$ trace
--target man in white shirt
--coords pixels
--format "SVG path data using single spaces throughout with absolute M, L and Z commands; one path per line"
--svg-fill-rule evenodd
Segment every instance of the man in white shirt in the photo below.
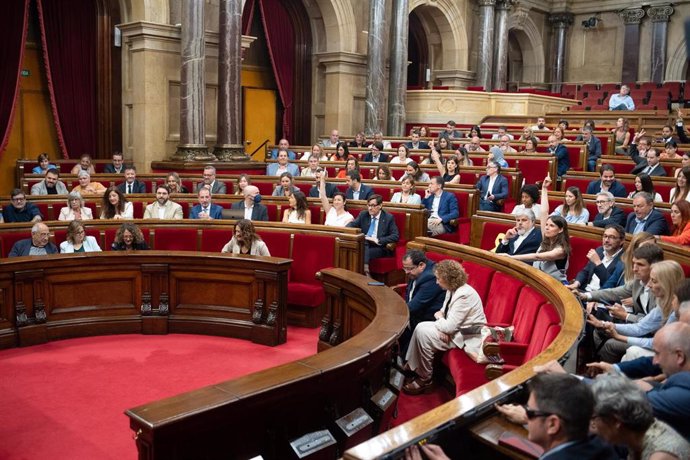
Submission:
M 531 127 L 532 131 L 538 131 L 549 132 L 550 130 L 545 124 L 546 122 L 545 117 L 538 117 L 537 124 Z
M 261 204 L 260 205 L 261 198 L 258 187 L 251 185 L 247 185 L 243 191 L 244 198 L 242 201 L 232 204 L 232 209 L 244 209 L 244 218 L 253 221 L 269 221 L 267 207 Z
M 154 219 L 179 220 L 183 219 L 183 213 L 182 206 L 169 200 L 170 190 L 167 185 L 159 185 L 156 190 L 156 202 L 148 205 L 147 206 L 144 213 L 144 219 Z
M 629 87 L 626 85 L 622 85 L 618 94 L 611 95 L 609 102 L 609 110 L 635 110 L 635 105 L 633 100 L 631 96 L 629 95 L 630 91 Z
M 474 136 L 466 146 L 468 152 L 486 152 L 486 150 L 481 147 L 481 141 L 479 137 L 478 136 Z
M 499 147 L 505 155 L 506 154 L 514 154 L 518 152 L 509 144 L 512 139 L 509 135 L 505 134 L 499 138 Z
M 339 141 L 339 132 L 336 128 L 331 131 L 330 137 L 321 141 L 321 145 L 324 147 L 336 147 Z
M 499 126 L 497 129 L 497 133 L 493 134 L 492 136 L 492 140 L 499 140 L 504 136 L 508 136 L 509 140 L 514 140 L 514 136 L 511 134 L 507 133 L 507 128 L 504 126 Z
M 383 139 L 383 133 L 380 131 L 378 131 L 373 134 L 373 138 L 374 142 L 378 142 L 382 143 L 384 149 L 392 149 L 390 141 L 386 140 Z
M 625 240 L 625 229 L 621 226 L 617 224 L 609 224 L 605 228 L 602 238 L 602 246 L 595 249 L 590 249 L 586 256 L 589 261 L 581 271 L 576 276 L 575 280 L 570 284 L 566 286 L 573 291 L 578 289 L 589 292 L 597 290 L 608 280 L 611 274 L 622 268 L 622 264 L 620 257 L 622 253 Z
M 536 217 L 531 209 L 525 209 L 515 214 L 516 226 L 506 231 L 505 235 L 496 249 L 496 254 L 506 254 L 510 255 L 531 254 L 536 252 L 540 246 L 542 241 L 541 230 L 535 230 L 535 223 Z M 525 262 L 531 265 L 530 261 Z

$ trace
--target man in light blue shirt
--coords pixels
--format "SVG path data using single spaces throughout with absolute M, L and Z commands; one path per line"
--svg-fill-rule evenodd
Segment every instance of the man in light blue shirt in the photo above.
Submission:
M 618 94 L 611 95 L 609 102 L 609 110 L 635 110 L 635 106 L 634 102 L 632 98 L 629 94 L 631 89 L 626 85 L 622 85 Z

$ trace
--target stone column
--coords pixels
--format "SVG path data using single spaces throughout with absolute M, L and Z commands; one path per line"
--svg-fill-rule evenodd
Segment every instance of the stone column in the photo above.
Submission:
M 478 3 L 480 7 L 480 19 L 479 40 L 477 64 L 477 76 L 476 85 L 482 87 L 487 91 L 491 91 L 491 86 L 493 59 L 494 16 L 494 7 L 497 0 L 479 0 Z
M 246 161 L 250 158 L 245 154 L 242 141 L 241 90 L 241 32 L 242 0 L 220 0 L 218 75 L 218 88 L 217 139 L 213 154 L 220 160 L 225 161 Z
M 551 75 L 552 91 L 557 93 L 561 91 L 561 86 L 563 82 L 566 57 L 566 33 L 567 29 L 573 22 L 573 13 L 562 12 L 550 15 L 548 20 L 552 25 L 554 33 L 553 43 L 551 53 L 553 62 Z
M 647 11 L 647 15 L 652 21 L 652 25 L 651 74 L 650 78 L 652 82 L 660 83 L 665 79 L 666 58 L 667 32 L 670 16 L 675 12 L 671 5 L 651 6 Z
M 409 19 L 409 0 L 393 0 L 392 10 L 393 14 L 391 41 L 388 111 L 387 133 L 391 136 L 405 136 L 406 109 L 405 108 L 407 83 L 408 51 Z
M 622 82 L 627 83 L 636 82 L 638 79 L 639 57 L 639 41 L 640 23 L 645 14 L 643 8 L 628 8 L 618 13 L 625 24 L 623 59 Z
M 205 0 L 188 0 L 183 2 L 181 40 L 180 118 L 180 141 L 173 159 L 178 160 L 186 160 L 207 161 L 217 159 L 209 153 L 205 141 L 205 51 L 204 8 Z
M 494 47 L 495 51 L 494 58 L 493 89 L 498 90 L 503 90 L 507 89 L 507 75 L 508 53 L 508 13 L 514 0 L 498 0 L 495 9 L 495 26 Z
M 384 120 L 385 84 L 385 66 L 384 45 L 386 0 L 370 0 L 368 40 L 367 72 L 365 110 L 365 132 L 370 135 L 383 129 Z

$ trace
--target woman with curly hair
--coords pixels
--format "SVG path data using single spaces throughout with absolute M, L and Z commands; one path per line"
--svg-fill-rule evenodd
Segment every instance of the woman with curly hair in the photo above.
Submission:
M 421 182 L 430 182 L 430 176 L 426 172 L 422 171 L 420 167 L 416 162 L 412 161 L 406 165 L 406 170 L 405 174 L 400 178 L 401 183 L 405 178 L 409 177 L 413 179 L 416 183 Z
M 236 224 L 234 230 L 234 235 L 228 243 L 222 248 L 221 253 L 244 254 L 264 256 L 270 256 L 270 253 L 265 243 L 256 232 L 253 223 L 247 219 L 241 219 Z
M 288 199 L 290 207 L 284 211 L 282 222 L 287 223 L 294 223 L 311 224 L 311 212 L 308 207 L 308 203 L 305 195 L 300 191 L 293 192 L 295 193 L 290 194 Z
M 142 233 L 138 226 L 132 223 L 125 223 L 120 226 L 117 232 L 113 243 L 111 249 L 115 251 L 144 250 L 149 249 Z
M 133 206 L 131 202 L 128 202 L 123 193 L 115 186 L 111 186 L 106 191 L 103 197 L 102 202 L 100 219 L 133 219 Z

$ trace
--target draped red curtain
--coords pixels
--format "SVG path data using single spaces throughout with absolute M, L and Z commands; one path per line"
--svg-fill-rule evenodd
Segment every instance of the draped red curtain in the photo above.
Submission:
M 44 60 L 52 107 L 60 148 L 65 158 L 76 158 L 85 153 L 94 155 L 97 144 L 97 78 L 96 47 L 97 39 L 96 16 L 96 2 L 92 0 L 37 0 Z
M 8 142 L 14 115 L 15 102 L 19 91 L 19 81 L 26 37 L 29 0 L 4 0 L 3 5 L 3 12 L 0 16 L 0 156 L 4 151 Z
M 246 0 L 244 7 L 242 18 L 242 35 L 249 35 L 251 27 L 253 21 L 253 17 L 255 9 L 255 0 Z
M 291 19 L 279 0 L 258 0 L 270 58 L 283 108 L 282 137 L 290 140 L 293 115 L 292 111 L 294 94 L 295 56 L 295 38 Z

